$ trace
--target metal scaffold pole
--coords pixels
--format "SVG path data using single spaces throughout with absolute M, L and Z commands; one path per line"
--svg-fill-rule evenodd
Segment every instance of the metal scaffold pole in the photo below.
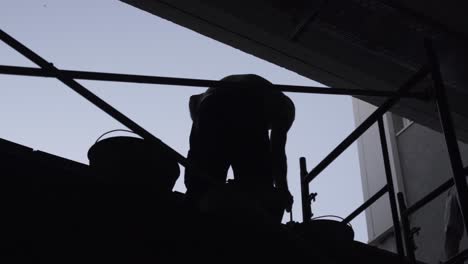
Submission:
M 440 66 L 435 49 L 431 40 L 427 39 L 425 45 L 433 82 L 438 110 L 442 129 L 446 144 L 452 171 L 452 175 L 456 189 L 458 201 L 464 221 L 465 230 L 468 230 L 468 187 L 466 182 L 465 171 L 462 161 L 450 109 L 445 87 L 442 78 L 440 70 Z
M 58 79 L 86 99 L 134 132 L 139 135 L 144 139 L 159 145 L 179 162 L 181 165 L 186 166 L 187 164 L 185 157 L 178 153 L 149 132 L 116 109 L 78 83 L 73 78 L 62 72 L 53 65 L 25 46 L 2 30 L 0 30 L 0 39 L 21 54 L 39 66 L 45 71 L 52 73 Z
M 390 164 L 388 148 L 385 133 L 385 129 L 383 119 L 382 117 L 378 119 L 378 123 L 381 145 L 386 177 L 387 183 L 390 206 L 392 214 L 393 226 L 397 251 L 400 256 L 404 256 L 403 242 L 401 234 L 400 222 L 399 221 L 397 205 L 395 194 L 392 174 Z

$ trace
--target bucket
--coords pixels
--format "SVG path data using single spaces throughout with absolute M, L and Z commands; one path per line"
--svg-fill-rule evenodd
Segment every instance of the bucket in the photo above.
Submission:
M 351 226 L 340 221 L 333 220 L 329 219 L 314 219 L 306 223 L 302 223 L 300 229 L 301 233 L 307 238 L 312 239 L 318 241 L 328 242 L 331 244 L 342 245 L 350 243 L 354 240 L 354 232 Z
M 151 186 L 151 188 L 163 191 L 172 191 L 176 181 L 180 173 L 180 169 L 177 161 L 167 154 L 167 152 L 161 146 L 149 142 L 143 139 L 129 136 L 114 136 L 98 141 L 89 149 L 88 156 L 90 167 L 96 174 L 98 180 L 104 183 L 115 184 L 134 184 Z

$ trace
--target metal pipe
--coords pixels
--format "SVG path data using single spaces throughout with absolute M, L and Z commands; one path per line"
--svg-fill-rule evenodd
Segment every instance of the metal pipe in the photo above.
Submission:
M 388 190 L 388 185 L 386 185 L 382 188 L 370 198 L 355 210 L 341 222 L 345 223 L 349 223 L 350 222 L 357 216 L 369 207 L 376 201 L 384 195 Z
M 415 203 L 406 210 L 406 213 L 408 216 L 412 214 L 433 200 L 446 191 L 451 187 L 454 185 L 453 179 L 451 178 L 424 197 Z
M 168 154 L 174 157 L 181 165 L 186 166 L 188 161 L 183 156 L 168 146 L 159 139 L 153 135 L 116 109 L 101 99 L 88 90 L 65 73 L 60 71 L 54 66 L 12 37 L 2 30 L 0 30 L 0 39 L 27 58 L 42 68 L 47 72 L 51 74 L 86 99 L 121 123 L 146 140 L 157 144 L 163 147 L 164 150 L 168 152 Z
M 303 222 L 306 223 L 310 221 L 313 215 L 312 213 L 310 196 L 309 183 L 304 181 L 304 180 L 307 175 L 307 168 L 306 161 L 305 157 L 301 157 L 299 161 L 300 161 L 300 178 L 301 190 L 302 212 Z
M 393 226 L 395 236 L 395 240 L 397 252 L 402 258 L 404 256 L 403 243 L 400 225 L 396 200 L 395 196 L 394 187 L 388 151 L 388 149 L 385 132 L 384 122 L 382 117 L 378 118 L 378 123 L 381 145 L 384 164 L 385 172 L 387 183 L 389 197 L 389 201 L 392 214 Z
M 425 46 L 428 58 L 435 91 L 437 105 L 441 124 L 449 156 L 455 186 L 457 193 L 457 197 L 464 223 L 465 230 L 468 230 L 468 188 L 465 176 L 465 171 L 461 157 L 450 109 L 446 92 L 441 75 L 439 62 L 431 40 L 426 39 Z
M 405 244 L 406 254 L 407 255 L 409 259 L 411 264 L 416 264 L 416 259 L 414 251 L 414 243 L 411 237 L 411 229 L 408 217 L 406 211 L 407 210 L 405 200 L 403 195 L 400 191 L 397 195 L 399 207 L 400 207 L 403 236 Z
M 316 20 L 322 10 L 328 5 L 329 1 L 330 0 L 322 0 L 322 1 L 318 7 L 313 12 L 300 22 L 298 26 L 296 27 L 290 36 L 290 40 L 292 41 L 296 41 L 300 36 L 308 25 Z
M 172 85 L 182 86 L 203 87 L 238 88 L 240 84 L 233 82 L 182 78 L 140 75 L 122 74 L 97 72 L 66 70 L 58 70 L 52 71 L 45 69 L 26 67 L 10 66 L 0 65 L 0 74 L 40 77 L 57 77 L 57 71 L 73 79 L 77 79 L 97 81 L 107 81 L 133 83 L 149 84 Z M 385 91 L 339 88 L 333 88 L 309 86 L 285 85 L 275 84 L 268 86 L 269 89 L 274 88 L 284 92 L 303 93 L 319 94 L 338 95 L 367 96 L 374 96 L 389 97 L 397 94 L 393 91 Z M 424 100 L 428 100 L 428 96 L 425 92 L 402 93 L 402 97 L 419 99 Z M 242 85 L 247 89 L 249 88 L 249 85 Z
M 363 122 L 328 155 L 310 172 L 305 181 L 311 182 L 309 181 L 314 178 L 321 172 L 342 153 L 358 138 L 371 126 L 386 112 L 394 105 L 398 102 L 402 95 L 399 94 L 409 91 L 409 89 L 421 80 L 428 74 L 428 66 L 424 66 L 415 73 L 415 74 L 404 83 L 398 91 L 396 95 L 392 97 L 387 100 L 375 111 Z

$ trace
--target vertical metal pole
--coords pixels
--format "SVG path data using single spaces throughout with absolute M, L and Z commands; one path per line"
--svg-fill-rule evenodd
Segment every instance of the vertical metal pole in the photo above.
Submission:
M 398 102 L 401 98 L 401 94 L 407 92 L 418 83 L 425 78 L 429 71 L 427 66 L 424 65 L 409 79 L 397 90 L 397 95 L 390 98 L 386 101 L 377 109 L 364 121 L 349 135 L 331 152 L 311 171 L 306 179 L 309 182 L 314 178 L 318 176 L 322 171 L 340 155 L 364 133 L 370 127 L 376 122 L 378 118 L 386 112 Z
M 305 223 L 310 221 L 312 217 L 311 205 L 311 201 L 309 197 L 310 196 L 309 191 L 309 182 L 305 180 L 308 174 L 306 163 L 306 159 L 302 156 L 300 159 L 300 175 L 301 189 L 302 211 L 303 222 Z
M 403 194 L 403 193 L 399 192 L 397 195 L 398 199 L 398 203 L 400 208 L 401 218 L 402 227 L 405 244 L 406 253 L 409 259 L 411 264 L 416 264 L 416 258 L 414 252 L 414 247 L 413 242 L 411 236 L 411 230 L 407 213 L 406 214 L 407 209 Z
M 399 221 L 398 212 L 395 194 L 393 180 L 390 165 L 387 143 L 385 133 L 385 129 L 382 115 L 378 120 L 378 124 L 381 144 L 384 164 L 388 191 L 390 206 L 392 214 L 393 225 L 395 237 L 395 240 L 397 252 L 400 256 L 404 256 L 403 243 L 401 234 L 401 230 Z
M 425 46 L 431 71 L 431 74 L 434 86 L 439 116 L 450 160 L 454 182 L 456 188 L 458 201 L 464 221 L 465 230 L 468 230 L 468 187 L 466 181 L 464 169 L 462 161 L 454 127 L 446 92 L 441 75 L 439 62 L 431 40 L 425 40 Z

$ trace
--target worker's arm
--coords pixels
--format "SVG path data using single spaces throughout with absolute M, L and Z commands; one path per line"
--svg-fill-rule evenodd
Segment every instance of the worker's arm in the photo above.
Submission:
M 273 177 L 275 182 L 275 186 L 283 193 L 286 201 L 286 210 L 289 212 L 292 206 L 292 197 L 289 191 L 287 180 L 287 163 L 286 150 L 287 134 L 294 120 L 295 114 L 294 103 L 287 97 L 282 94 L 277 103 L 278 108 L 272 123 L 270 140 L 271 144 L 272 155 Z
M 202 95 L 203 94 L 198 94 L 200 95 L 193 95 L 190 97 L 189 104 L 189 109 L 191 118 L 194 123 L 198 122 L 197 121 L 199 109 L 199 105 Z
M 280 189 L 288 189 L 287 180 L 287 159 L 285 151 L 285 147 L 287 139 L 287 131 L 280 129 L 272 129 L 271 134 L 272 164 L 273 162 L 273 174 L 276 187 Z

